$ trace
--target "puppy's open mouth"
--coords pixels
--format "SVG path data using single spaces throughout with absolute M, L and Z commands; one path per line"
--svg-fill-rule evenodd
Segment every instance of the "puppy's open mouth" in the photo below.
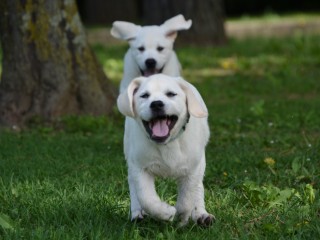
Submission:
M 141 75 L 145 77 L 148 77 L 152 75 L 162 73 L 164 67 L 160 68 L 162 69 L 151 68 L 153 69 L 146 69 L 144 70 L 140 69 Z
M 173 116 L 162 116 L 154 118 L 149 121 L 146 121 L 142 120 L 144 126 L 146 130 L 149 134 L 151 139 L 156 142 L 161 143 L 166 141 L 166 140 L 170 135 L 171 130 L 172 130 L 176 123 L 178 119 L 179 118 L 175 115 L 171 115 Z

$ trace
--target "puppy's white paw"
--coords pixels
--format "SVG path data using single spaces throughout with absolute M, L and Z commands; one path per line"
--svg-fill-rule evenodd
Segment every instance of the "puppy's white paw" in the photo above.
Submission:
M 163 218 L 161 219 L 169 221 L 173 221 L 174 218 L 176 213 L 176 208 L 172 206 L 169 206 L 168 204 L 167 209 L 167 210 L 163 212 Z
M 177 216 L 178 214 L 179 224 L 178 222 L 178 227 L 183 227 L 188 224 L 190 216 L 191 216 L 191 212 L 189 211 L 179 212 L 179 210 L 176 211 L 178 211 Z
M 210 214 L 203 214 L 197 218 L 197 221 L 196 221 L 199 226 L 208 227 L 212 225 L 215 221 L 215 219 L 214 215 Z
M 142 210 L 136 210 L 132 212 L 131 215 L 131 220 L 132 222 L 136 221 L 138 222 L 143 220 L 145 215 L 147 214 Z
M 180 220 L 178 223 L 178 228 L 181 228 L 186 226 L 189 222 L 188 220 Z
M 174 218 L 176 213 L 176 208 L 167 204 L 164 204 L 164 205 L 161 210 L 161 211 L 156 217 L 162 220 L 169 221 L 173 221 Z
M 207 227 L 211 226 L 215 221 L 215 216 L 206 212 L 206 210 L 201 208 L 200 209 L 195 208 L 192 212 L 192 220 L 200 226 Z

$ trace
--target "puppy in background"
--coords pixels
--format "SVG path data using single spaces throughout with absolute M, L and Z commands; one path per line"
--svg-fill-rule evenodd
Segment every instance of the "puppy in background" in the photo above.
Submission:
M 171 76 L 180 76 L 181 67 L 177 57 L 173 49 L 174 42 L 177 36 L 177 32 L 181 30 L 186 30 L 190 28 L 192 24 L 191 20 L 186 21 L 182 15 L 178 15 L 166 21 L 161 26 L 140 26 L 129 22 L 119 21 L 115 21 L 111 30 L 111 35 L 116 38 L 128 41 L 130 46 L 124 58 L 124 71 L 123 78 L 120 85 L 120 92 L 127 88 L 132 79 L 140 76 L 144 76 L 146 77 L 158 73 L 162 73 Z
M 147 214 L 157 219 L 170 221 L 177 215 L 180 219 L 180 226 L 185 225 L 190 218 L 199 225 L 210 226 L 214 220 L 214 216 L 208 213 L 205 208 L 203 178 L 205 170 L 205 147 L 209 138 L 209 129 L 207 121 L 208 112 L 202 97 L 194 86 L 179 77 L 171 77 L 160 73 L 149 77 L 140 77 L 133 80 L 119 96 L 117 102 L 119 111 L 126 116 L 126 122 L 124 140 L 124 151 L 128 166 L 128 177 L 131 205 L 131 216 L 132 220 L 142 219 Z M 160 199 L 155 189 L 155 177 L 168 177 L 176 179 L 178 184 L 178 194 L 176 206 L 171 206 Z

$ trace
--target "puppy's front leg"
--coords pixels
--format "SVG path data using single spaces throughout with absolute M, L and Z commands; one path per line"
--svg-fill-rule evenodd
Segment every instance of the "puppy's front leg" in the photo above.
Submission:
M 204 226 L 208 226 L 212 224 L 214 220 L 214 216 L 208 213 L 205 208 L 204 197 L 204 189 L 202 181 L 202 176 L 196 175 L 185 177 L 180 179 L 178 185 L 178 197 L 177 201 L 176 206 L 177 211 L 180 218 L 180 226 L 183 226 L 188 223 L 189 218 L 192 217 L 192 220 L 200 225 Z
M 205 208 L 204 195 L 204 189 L 202 181 L 198 183 L 198 184 L 196 187 L 196 192 L 194 200 L 195 202 L 195 206 L 193 210 L 192 211 L 192 220 L 198 224 L 202 226 L 206 226 L 207 227 L 213 224 L 215 220 L 215 219 L 214 215 L 208 213 Z
M 136 195 L 143 210 L 151 216 L 158 219 L 171 221 L 174 217 L 176 212 L 176 208 L 166 203 L 161 201 L 155 189 L 154 181 L 154 177 L 146 171 L 142 169 L 134 171 L 134 177 L 132 178 L 135 190 L 136 190 Z
M 204 195 L 203 179 L 205 164 L 205 160 L 204 157 L 201 161 L 201 163 L 193 173 L 187 176 L 180 178 L 178 182 L 178 197 L 176 205 L 176 208 L 180 218 L 180 227 L 188 223 L 188 219 L 192 216 L 192 220 L 200 225 L 205 226 L 209 226 L 214 222 L 215 218 L 213 215 L 208 213 L 205 208 Z

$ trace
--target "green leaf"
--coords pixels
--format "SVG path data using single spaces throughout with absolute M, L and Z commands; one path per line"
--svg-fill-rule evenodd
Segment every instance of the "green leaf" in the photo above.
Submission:
M 14 223 L 12 219 L 7 215 L 3 214 L 0 213 L 0 226 L 5 229 L 9 229 L 14 230 Z
M 315 191 L 312 185 L 311 184 L 307 184 L 305 188 L 306 196 L 308 200 L 311 204 L 314 203 L 315 199 Z
M 294 195 L 294 190 L 292 189 L 283 189 L 285 190 L 281 190 L 279 195 L 279 199 L 282 199 L 280 200 L 285 201 L 292 197 L 293 193 Z
M 277 228 L 278 227 L 274 224 L 268 223 L 266 224 L 264 224 L 263 227 L 264 229 L 270 232 L 276 232 Z
M 296 173 L 300 170 L 301 166 L 300 162 L 299 164 L 299 159 L 297 158 L 295 158 L 292 163 L 291 166 L 294 173 Z
M 256 116 L 262 116 L 264 113 L 264 104 L 265 104 L 264 100 L 260 100 L 256 102 L 250 107 L 250 111 Z

